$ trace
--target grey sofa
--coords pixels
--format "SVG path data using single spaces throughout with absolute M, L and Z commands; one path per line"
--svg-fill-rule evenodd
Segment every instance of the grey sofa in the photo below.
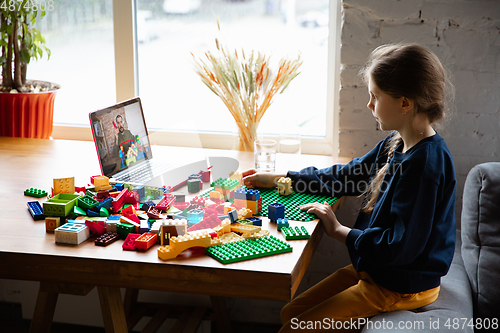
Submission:
M 438 298 L 434 303 L 412 311 L 398 311 L 374 316 L 361 332 L 465 332 L 500 331 L 500 163 L 493 162 L 477 165 L 469 172 L 464 187 L 461 226 L 461 232 L 457 229 L 457 241 L 454 258 L 448 274 L 442 278 L 441 290 Z

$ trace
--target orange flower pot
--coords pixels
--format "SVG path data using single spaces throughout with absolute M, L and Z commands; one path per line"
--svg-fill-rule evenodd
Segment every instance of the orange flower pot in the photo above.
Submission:
M 47 139 L 51 136 L 53 128 L 53 114 L 55 97 L 57 90 L 52 91 L 36 93 L 16 93 L 0 92 L 0 136 Z

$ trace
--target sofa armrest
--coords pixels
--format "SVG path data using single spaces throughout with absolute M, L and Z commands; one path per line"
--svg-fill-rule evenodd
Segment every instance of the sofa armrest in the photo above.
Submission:
M 461 254 L 461 245 L 460 230 L 457 230 L 457 242 L 454 257 L 448 274 L 442 278 L 440 293 L 436 301 L 426 306 L 414 310 L 389 312 L 372 317 L 369 323 L 361 332 L 397 332 L 406 333 L 410 331 L 427 332 L 456 331 L 445 326 L 447 322 L 452 325 L 454 318 L 473 318 L 473 309 L 472 294 L 468 277 L 464 265 Z M 460 327 L 459 332 L 473 332 L 472 327 Z M 387 325 L 393 325 L 393 329 L 387 329 Z M 386 330 L 382 326 L 385 320 L 386 326 Z M 398 328 L 401 323 L 402 327 Z

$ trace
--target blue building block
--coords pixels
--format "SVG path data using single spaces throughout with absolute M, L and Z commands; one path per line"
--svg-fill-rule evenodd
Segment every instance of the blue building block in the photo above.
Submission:
M 109 215 L 108 220 L 112 220 L 112 221 L 114 220 L 119 221 L 121 217 L 122 216 L 110 216 Z
M 249 217 L 246 219 L 252 222 L 252 225 L 257 226 L 262 226 L 262 219 L 258 217 L 252 216 L 254 217 Z
M 140 186 L 136 186 L 132 191 L 136 193 L 138 193 L 139 197 L 139 201 L 142 201 L 145 197 L 145 187 L 141 185 Z
M 100 210 L 102 208 L 106 208 L 108 211 L 111 210 L 113 199 L 112 197 L 109 197 L 103 200 L 97 205 L 96 210 Z
M 124 188 L 124 183 L 118 183 L 113 186 L 119 191 L 122 191 Z
M 88 209 L 87 212 L 87 216 L 90 217 L 100 217 L 100 212 L 97 212 L 92 209 Z
M 34 220 L 40 220 L 45 219 L 45 214 L 44 216 L 42 207 L 38 201 L 29 201 L 31 202 L 27 202 L 28 209 Z
M 233 224 L 238 220 L 238 216 L 237 211 L 238 210 L 235 209 L 231 210 L 228 214 L 229 218 L 231 222 L 231 224 Z
M 284 215 L 285 207 L 283 204 L 277 203 L 273 203 L 268 206 L 268 217 L 271 221 L 275 222 L 279 219 L 277 218 L 282 218 L 286 217 Z
M 234 195 L 234 199 L 248 200 L 253 201 L 257 201 L 260 197 L 260 192 L 259 190 L 238 188 L 235 192 Z
M 141 220 L 140 225 L 139 231 L 141 234 L 147 232 L 149 232 L 150 228 L 150 224 L 149 220 Z
M 289 227 L 288 219 L 286 218 L 278 218 L 277 221 L 277 230 L 280 231 L 281 231 L 281 229 L 285 227 Z

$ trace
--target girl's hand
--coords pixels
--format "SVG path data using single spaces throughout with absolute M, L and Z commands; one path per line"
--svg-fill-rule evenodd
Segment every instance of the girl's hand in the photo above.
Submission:
M 327 235 L 345 243 L 350 228 L 344 226 L 339 223 L 330 205 L 326 201 L 323 205 L 317 202 L 301 205 L 300 209 L 309 213 L 315 214 L 321 221 Z
M 259 172 L 255 169 L 250 169 L 242 172 L 242 180 L 246 186 L 250 188 L 253 187 L 257 187 L 270 188 L 276 186 L 278 179 L 285 176 L 285 175 L 271 173 L 263 172 Z

